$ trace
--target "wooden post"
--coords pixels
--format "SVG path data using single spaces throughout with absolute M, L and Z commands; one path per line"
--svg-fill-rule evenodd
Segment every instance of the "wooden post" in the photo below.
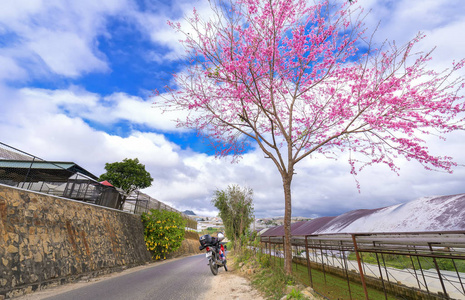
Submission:
M 307 264 L 308 273 L 310 281 L 310 287 L 313 288 L 313 284 L 311 271 L 311 267 L 309 258 L 308 247 L 308 236 L 305 236 L 305 248 Z
M 354 248 L 356 256 L 359 269 L 361 280 L 363 287 L 365 295 L 365 299 L 368 300 L 369 300 L 367 289 L 364 276 L 362 267 L 360 257 L 358 250 L 356 239 L 354 234 L 352 234 L 352 238 L 354 246 Z

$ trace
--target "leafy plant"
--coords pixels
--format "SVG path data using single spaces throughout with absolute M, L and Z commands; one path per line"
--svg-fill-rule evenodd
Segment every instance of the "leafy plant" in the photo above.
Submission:
M 271 264 L 269 256 L 265 255 L 261 255 L 259 259 L 259 262 L 261 266 L 265 268 L 269 268 L 271 265 Z
M 178 249 L 183 241 L 186 222 L 179 213 L 163 210 L 162 211 L 151 209 L 149 213 L 143 213 L 141 217 L 145 228 L 144 231 L 144 237 L 147 248 L 151 253 L 153 258 L 157 260 L 160 259 L 166 259 L 166 255 Z
M 236 247 L 243 243 L 244 237 L 247 233 L 247 229 L 253 220 L 253 190 L 250 188 L 242 188 L 237 185 L 231 185 L 225 190 L 217 190 L 212 200 L 212 204 L 219 210 L 219 215 L 223 222 L 225 229 L 225 235 L 233 242 L 235 248 Z
M 300 291 L 293 289 L 292 289 L 290 293 L 286 296 L 286 299 L 304 299 L 304 296 L 301 291 Z

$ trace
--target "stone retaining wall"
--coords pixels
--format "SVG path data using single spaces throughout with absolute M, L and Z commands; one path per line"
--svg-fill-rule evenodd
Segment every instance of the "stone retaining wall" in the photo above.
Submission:
M 84 275 L 93 276 L 108 273 L 120 269 L 147 263 L 151 261 L 151 257 L 145 246 L 142 223 L 139 216 L 80 202 L 15 188 L 0 184 L 0 299 L 13 297 L 48 286 L 72 281 Z
M 194 255 L 199 254 L 205 253 L 205 251 L 200 251 L 199 248 L 200 245 L 199 240 L 199 235 L 198 233 L 186 231 L 185 234 L 184 239 L 179 249 L 167 255 L 167 258 L 173 258 L 177 257 Z

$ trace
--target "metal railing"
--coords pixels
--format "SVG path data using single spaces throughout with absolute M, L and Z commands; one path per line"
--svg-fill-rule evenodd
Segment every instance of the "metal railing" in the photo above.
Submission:
M 165 210 L 169 211 L 176 212 L 182 216 L 186 221 L 186 225 L 187 229 L 197 230 L 197 221 L 185 214 L 160 201 L 155 199 L 144 193 L 139 191 L 134 191 L 126 200 L 123 209 L 125 211 L 140 215 L 140 214 L 149 212 L 151 209 L 160 210 Z
M 347 293 L 349 299 L 357 299 L 351 290 L 351 285 L 355 283 L 361 285 L 366 299 L 372 299 L 368 291 L 367 287 L 381 291 L 386 299 L 393 299 L 399 297 L 403 299 L 465 299 L 465 231 L 452 231 L 448 232 L 392 233 L 337 234 L 293 236 L 291 239 L 293 262 L 307 267 L 309 285 L 317 291 L 322 288 L 313 280 L 316 272 L 322 273 L 326 285 L 326 276 L 330 274 L 337 276 L 347 282 Z M 264 236 L 260 238 L 261 246 L 260 251 L 274 257 L 283 257 L 283 236 Z

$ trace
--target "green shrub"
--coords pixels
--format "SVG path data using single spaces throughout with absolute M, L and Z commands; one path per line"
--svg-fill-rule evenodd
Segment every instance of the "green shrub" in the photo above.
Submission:
M 286 296 L 286 299 L 304 299 L 304 296 L 301 291 L 300 291 L 293 289 L 292 289 L 290 293 Z
M 141 217 L 144 227 L 144 237 L 147 248 L 152 255 L 152 258 L 157 260 L 162 259 L 166 259 L 166 255 L 178 249 L 183 241 L 186 222 L 179 213 L 163 210 L 162 211 L 151 209 L 149 213 L 144 213 Z
M 270 257 L 267 255 L 260 255 L 259 262 L 261 266 L 265 268 L 269 268 L 271 266 Z

